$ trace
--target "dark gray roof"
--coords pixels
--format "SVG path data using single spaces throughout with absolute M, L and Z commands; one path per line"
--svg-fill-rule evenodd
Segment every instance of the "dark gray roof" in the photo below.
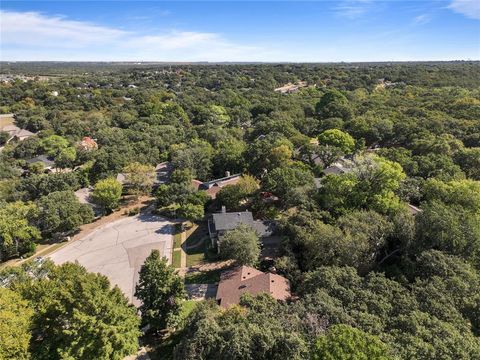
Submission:
M 202 183 L 201 186 L 202 189 L 208 189 L 215 185 L 216 184 L 220 186 L 222 186 L 222 183 L 226 181 L 232 180 L 240 177 L 242 175 L 240 174 L 235 174 L 233 175 L 228 176 L 221 178 L 212 180 L 205 182 Z
M 50 159 L 46 156 L 45 155 L 42 155 L 35 157 L 26 161 L 29 164 L 40 162 L 42 162 L 45 166 L 46 167 L 53 167 L 54 165 L 54 161 Z
M 254 222 L 253 217 L 251 212 L 247 211 L 243 212 L 221 213 L 213 213 L 213 219 L 215 226 L 216 231 L 224 231 L 231 230 L 235 229 L 238 225 L 242 224 L 246 224 L 254 227 Z
M 243 212 L 221 213 L 213 214 L 214 231 L 226 231 L 233 230 L 241 224 L 245 224 L 251 226 L 257 233 L 261 237 L 271 236 L 275 229 L 275 223 L 270 221 L 264 221 L 254 220 L 251 212 L 247 211 Z

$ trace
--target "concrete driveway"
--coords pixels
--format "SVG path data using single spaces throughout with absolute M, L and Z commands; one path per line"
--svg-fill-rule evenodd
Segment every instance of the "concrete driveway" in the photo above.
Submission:
M 57 264 L 77 261 L 89 271 L 101 273 L 109 278 L 112 284 L 118 285 L 131 302 L 138 306 L 138 301 L 134 298 L 135 286 L 138 281 L 138 272 L 146 257 L 150 254 L 152 249 L 156 249 L 171 262 L 174 224 L 158 216 L 147 214 L 141 214 L 131 217 L 123 218 L 102 226 L 83 238 L 66 245 L 48 256 Z

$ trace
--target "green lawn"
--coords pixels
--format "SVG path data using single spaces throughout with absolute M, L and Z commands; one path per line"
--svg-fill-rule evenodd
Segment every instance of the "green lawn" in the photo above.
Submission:
M 172 265 L 176 268 L 180 268 L 181 266 L 181 250 L 179 249 L 175 249 L 177 250 L 173 250 L 173 252 Z
M 187 251 L 187 267 L 198 265 L 208 261 L 208 258 L 206 257 L 206 253 L 208 249 L 208 245 L 210 240 L 208 234 L 207 227 L 206 223 L 199 223 L 197 227 L 192 231 L 187 233 L 186 245 Z
M 174 249 L 182 247 L 181 246 L 181 235 L 180 233 L 176 233 L 174 236 L 174 240 L 173 245 Z
M 189 315 L 194 309 L 198 303 L 198 301 L 191 300 L 187 300 L 182 303 L 182 306 L 180 314 L 181 319 L 186 319 Z
M 185 276 L 185 284 L 211 284 L 219 282 L 222 270 L 218 269 L 220 270 L 215 270 L 202 272 L 188 273 Z

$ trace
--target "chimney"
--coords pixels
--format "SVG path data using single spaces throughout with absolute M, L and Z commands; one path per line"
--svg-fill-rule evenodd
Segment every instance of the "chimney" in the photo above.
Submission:
M 230 171 L 226 171 L 225 173 L 225 177 L 230 177 L 231 173 L 230 175 Z
M 221 213 L 226 213 L 226 208 L 223 204 L 221 208 Z

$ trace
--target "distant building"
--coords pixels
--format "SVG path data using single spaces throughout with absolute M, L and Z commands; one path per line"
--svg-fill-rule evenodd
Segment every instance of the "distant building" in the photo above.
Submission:
M 11 141 L 22 141 L 26 139 L 35 135 L 36 134 L 25 129 L 20 128 L 15 125 L 7 125 L 0 130 L 4 132 L 8 133 L 10 137 L 7 141 L 7 143 Z
M 275 92 L 278 92 L 283 94 L 292 93 L 298 91 L 300 88 L 307 87 L 307 82 L 303 81 L 300 81 L 295 84 L 289 83 L 288 83 L 281 87 L 277 88 L 274 89 Z
M 213 199 L 215 199 L 218 192 L 224 187 L 228 185 L 233 185 L 237 184 L 241 177 L 241 174 L 235 174 L 231 176 L 229 172 L 226 172 L 226 176 L 222 178 L 216 179 L 210 181 L 204 182 L 197 180 L 192 180 L 192 185 L 198 190 L 203 190 Z
M 267 237 L 272 235 L 275 229 L 275 224 L 270 221 L 266 221 L 254 220 L 252 213 L 248 211 L 240 212 L 226 212 L 225 207 L 222 207 L 222 211 L 219 213 L 214 213 L 208 223 L 208 229 L 211 241 L 213 246 L 218 243 L 225 234 L 227 232 L 236 228 L 241 224 L 247 225 L 253 228 L 257 233 L 259 237 Z
M 89 137 L 83 137 L 80 143 L 79 142 L 79 146 L 82 150 L 89 151 L 90 151 L 98 149 L 98 146 L 97 142 L 93 139 Z
M 231 270 L 223 272 L 218 287 L 216 298 L 217 302 L 221 307 L 226 308 L 232 305 L 239 304 L 241 296 L 246 293 L 254 295 L 262 293 L 270 294 L 274 298 L 280 301 L 285 301 L 291 297 L 290 286 L 287 279 L 279 275 L 271 273 L 265 273 L 251 267 L 246 266 L 242 266 Z

